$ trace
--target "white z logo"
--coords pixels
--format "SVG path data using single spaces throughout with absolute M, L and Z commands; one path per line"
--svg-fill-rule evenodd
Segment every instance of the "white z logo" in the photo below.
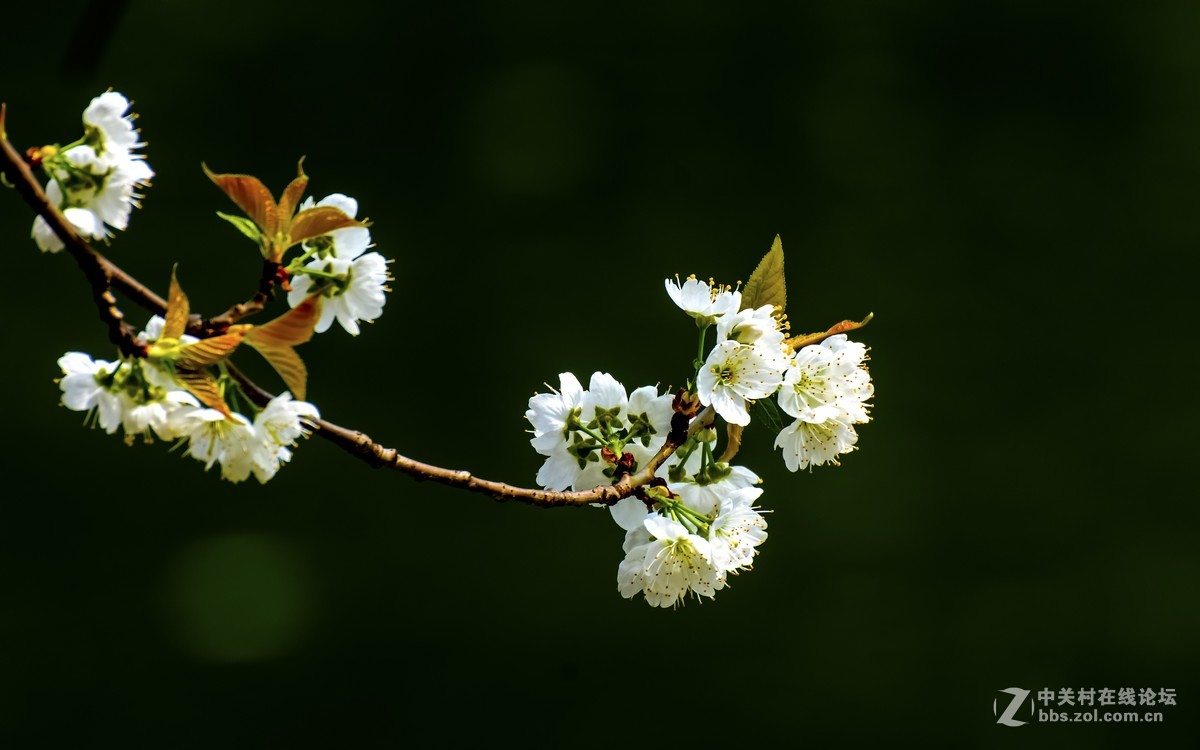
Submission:
M 1001 716 L 1000 714 L 996 723 L 1011 727 L 1016 727 L 1021 726 L 1027 723 L 1013 718 L 1017 711 L 1028 696 L 1030 691 L 1014 687 L 999 691 L 1000 692 L 1010 694 L 1013 698 Z M 994 715 L 998 713 L 997 703 L 994 699 L 993 706 Z

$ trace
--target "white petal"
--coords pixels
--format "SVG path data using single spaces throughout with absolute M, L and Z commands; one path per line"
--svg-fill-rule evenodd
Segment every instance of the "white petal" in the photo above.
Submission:
M 613 519 L 623 530 L 630 531 L 642 527 L 642 522 L 647 519 L 648 511 L 646 505 L 638 497 L 629 496 L 608 507 Z

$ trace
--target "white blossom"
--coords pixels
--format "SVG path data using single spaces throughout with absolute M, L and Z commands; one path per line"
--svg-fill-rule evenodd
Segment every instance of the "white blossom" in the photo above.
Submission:
M 255 418 L 255 426 L 278 446 L 290 446 L 295 444 L 298 439 L 309 432 L 309 426 L 320 416 L 317 407 L 309 402 L 295 400 L 289 392 L 284 392 L 270 401 Z
M 642 527 L 644 521 L 653 513 L 648 510 L 644 502 L 639 497 L 631 496 L 622 499 L 608 507 L 613 518 L 617 525 L 629 532 Z
M 320 291 L 324 297 L 321 315 L 313 330 L 319 333 L 329 330 L 335 318 L 350 335 L 359 335 L 359 321 L 371 322 L 381 315 L 386 301 L 387 283 L 389 279 L 386 259 L 378 253 L 371 252 L 352 259 L 332 256 L 311 260 L 297 272 L 292 282 L 292 290 L 288 296 L 289 303 L 293 308 L 315 291 Z
M 666 291 L 677 306 L 694 318 L 698 327 L 704 328 L 713 324 L 722 316 L 738 312 L 741 305 L 741 293 L 719 285 L 710 285 L 691 276 L 681 283 L 678 279 L 666 279 L 664 283 Z
M 717 321 L 717 342 L 732 341 L 756 347 L 761 355 L 769 362 L 772 369 L 784 372 L 790 364 L 793 354 L 791 347 L 786 344 L 786 325 L 783 321 L 782 314 L 769 304 L 758 308 L 742 310 L 734 314 L 723 316 Z
M 760 347 L 727 340 L 715 345 L 697 374 L 697 394 L 702 404 L 713 407 L 720 416 L 728 422 L 739 425 L 749 425 L 750 419 L 746 401 L 767 397 L 776 391 L 782 381 L 781 361 Z
M 559 377 L 559 389 L 550 393 L 536 394 L 531 398 L 525 416 L 533 427 L 531 442 L 538 454 L 549 457 L 538 472 L 537 481 L 543 487 L 561 489 L 572 485 L 578 472 L 577 459 L 566 450 L 570 440 L 570 419 L 580 414 L 583 389 L 577 378 L 571 373 L 561 373 Z
M 543 455 L 551 455 L 558 444 L 569 437 L 568 424 L 573 412 L 578 415 L 584 389 L 576 377 L 570 372 L 559 374 L 559 389 L 548 393 L 535 394 L 529 401 L 529 408 L 526 412 L 525 417 L 533 427 L 533 438 L 531 442 L 536 450 Z
M 537 394 L 530 399 L 526 416 L 533 428 L 531 443 L 538 453 L 547 457 L 536 478 L 539 485 L 551 490 L 586 489 L 611 483 L 617 467 L 613 464 L 628 452 L 639 465 L 661 449 L 670 429 L 672 396 L 659 394 L 654 386 L 644 386 L 627 395 L 625 387 L 608 373 L 595 372 L 591 377 L 588 390 L 584 390 L 573 374 L 560 374 L 560 391 L 548 394 Z
M 152 395 L 140 398 L 136 398 L 126 391 L 120 393 L 122 409 L 121 421 L 124 433 L 128 437 L 140 434 L 146 434 L 148 438 L 151 431 L 160 439 L 169 441 L 179 437 L 172 424 L 170 414 L 182 407 L 197 407 L 200 403 L 189 393 L 181 389 L 167 390 L 151 386 Z M 145 373 L 152 372 L 146 368 Z
M 132 151 L 144 145 L 138 141 L 138 132 L 134 126 L 134 116 L 128 113 L 130 104 L 125 96 L 115 91 L 108 91 L 92 99 L 82 115 L 85 128 L 85 136 L 89 142 L 93 143 L 97 151 L 115 159 L 132 157 Z
M 172 440 L 175 434 L 169 423 L 169 414 L 180 407 L 198 405 L 194 397 L 176 386 L 170 376 L 142 360 L 98 361 L 83 353 L 69 352 L 57 361 L 65 376 L 59 382 L 63 394 L 62 401 L 67 408 L 77 411 L 97 412 L 98 424 L 110 435 L 122 428 L 128 440 L 137 435 Z
M 320 416 L 317 408 L 311 403 L 294 400 L 288 392 L 271 400 L 252 421 L 237 412 L 227 416 L 214 409 L 206 408 L 183 409 L 171 416 L 171 427 L 181 436 L 188 439 L 188 455 L 205 463 L 206 469 L 220 463 L 222 478 L 235 483 L 243 481 L 253 474 L 260 483 L 268 482 L 292 456 L 291 448 L 302 435 L 307 433 L 309 424 Z
M 93 360 L 91 356 L 80 352 L 67 352 L 57 362 L 64 375 L 59 381 L 63 405 L 70 410 L 90 413 L 96 409 L 99 424 L 109 435 L 114 433 L 121 427 L 123 408 L 120 395 L 111 388 L 114 373 L 121 363 L 101 360 Z
M 84 238 L 102 240 L 112 236 L 108 228 L 126 230 L 132 209 L 138 205 L 139 189 L 149 184 L 153 172 L 142 156 L 133 154 L 130 149 L 140 146 L 128 118 L 109 116 L 114 109 L 108 104 L 88 108 L 96 117 L 96 123 L 85 121 L 88 143 L 73 146 L 48 159 L 46 167 L 52 178 L 46 189 L 47 199 L 62 211 L 65 217 Z M 42 251 L 57 252 L 64 246 L 41 216 L 35 219 L 31 235 Z M 122 122 L 128 127 L 129 134 L 125 134 Z M 122 99 L 119 94 L 108 92 Z
M 780 432 L 775 441 L 775 447 L 782 449 L 785 463 L 788 469 L 793 472 L 813 466 L 829 463 L 837 465 L 837 456 L 853 450 L 857 441 L 857 434 L 854 428 L 842 418 L 842 413 L 832 407 L 818 407 L 809 411 Z
M 755 487 L 746 487 L 728 494 L 721 501 L 718 512 L 710 525 L 708 537 L 713 565 L 723 572 L 732 572 L 750 568 L 758 546 L 767 539 L 765 518 L 751 505 L 762 495 L 762 489 Z
M 689 591 L 696 595 L 712 598 L 725 582 L 721 571 L 713 564 L 710 543 L 677 521 L 653 514 L 642 522 L 642 533 L 635 529 L 627 533 L 626 556 L 618 568 L 618 590 L 624 598 L 631 598 L 641 591 L 650 606 L 669 607 L 678 605 Z
M 857 434 L 853 425 L 870 421 L 868 401 L 875 393 L 865 364 L 866 346 L 848 340 L 845 335 L 834 335 L 819 344 L 807 346 L 799 351 L 785 376 L 778 398 L 780 408 L 796 420 L 776 437 L 775 446 L 782 449 L 786 465 L 793 471 L 827 463 L 837 464 L 837 456 L 853 450 L 857 441 Z

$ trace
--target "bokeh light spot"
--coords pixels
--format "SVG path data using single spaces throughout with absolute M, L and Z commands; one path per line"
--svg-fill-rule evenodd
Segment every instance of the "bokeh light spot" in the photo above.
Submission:
M 311 622 L 314 607 L 311 580 L 300 554 L 289 542 L 271 536 L 240 533 L 203 539 L 180 552 L 168 575 L 166 603 L 172 629 L 181 647 L 196 658 L 219 662 L 243 662 L 269 659 L 286 653 L 301 641 Z

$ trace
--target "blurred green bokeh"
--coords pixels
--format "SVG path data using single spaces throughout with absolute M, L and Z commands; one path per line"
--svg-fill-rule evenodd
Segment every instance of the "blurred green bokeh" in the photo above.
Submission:
M 126 446 L 56 405 L 55 360 L 65 351 L 110 352 L 70 258 L 40 255 L 27 237 L 32 216 L 13 194 L 0 190 L 0 230 L 8 248 L 4 305 L 7 489 L 0 507 L 0 746 L 263 747 L 310 739 L 354 748 L 431 736 L 445 741 L 510 736 L 555 744 L 661 745 L 680 729 L 768 746 L 916 740 L 932 746 L 1164 746 L 1197 734 L 1200 612 L 1195 479 L 1184 473 L 1194 449 L 1196 342 L 1184 312 L 1195 295 L 1190 263 L 1200 243 L 1200 5 L 1181 1 L 1132 6 L 1067 3 L 460 3 L 175 2 L 60 3 L 42 12 L 10 11 L 0 55 L 0 99 L 9 102 L 9 136 L 20 146 L 73 139 L 86 101 L 110 85 L 135 98 L 156 182 L 110 256 L 160 290 L 175 260 L 197 310 L 214 312 L 251 293 L 259 262 L 251 246 L 213 214 L 229 208 L 198 167 L 253 173 L 281 187 L 304 154 L 314 193 L 355 195 L 396 278 L 384 317 L 355 340 L 335 329 L 306 346 L 312 398 L 325 414 L 420 459 L 528 485 L 539 464 L 523 435 L 525 399 L 561 371 L 608 370 L 628 386 L 682 380 L 692 353 L 694 329 L 662 293 L 662 279 L 676 273 L 743 280 L 778 232 L 787 252 L 793 326 L 810 330 L 869 312 L 877 408 L 844 466 L 791 476 L 752 425 L 741 460 L 764 477 L 772 531 L 756 569 L 712 602 L 663 613 L 615 593 L 621 534 L 603 512 L 510 506 L 367 468 L 321 440 L 309 440 L 269 486 L 231 485 L 157 446 Z M 1180 695 L 1163 726 L 996 726 L 995 691 L 1012 687 L 1169 687 Z

